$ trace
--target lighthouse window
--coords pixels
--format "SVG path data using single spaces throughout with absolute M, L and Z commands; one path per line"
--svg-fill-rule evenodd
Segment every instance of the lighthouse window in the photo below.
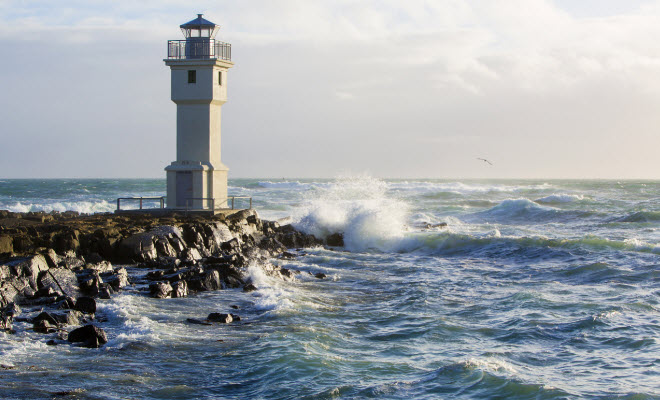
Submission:
M 188 83 L 196 83 L 196 70 L 188 70 Z
M 222 85 L 222 71 L 218 71 L 218 85 Z

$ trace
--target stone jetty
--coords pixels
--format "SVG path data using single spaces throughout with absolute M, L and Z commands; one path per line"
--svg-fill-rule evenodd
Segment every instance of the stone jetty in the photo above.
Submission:
M 269 274 L 288 278 L 293 272 L 274 265 L 268 261 L 275 257 L 294 257 L 286 249 L 316 246 L 325 244 L 313 236 L 299 232 L 290 225 L 280 226 L 277 222 L 261 220 L 254 210 L 244 210 L 211 216 L 190 216 L 179 214 L 156 216 L 145 214 L 122 215 L 110 214 L 81 215 L 75 212 L 53 213 L 14 213 L 0 210 L 0 331 L 13 332 L 13 322 L 21 320 L 21 309 L 46 309 L 38 315 L 29 319 L 35 332 L 57 334 L 48 344 L 57 344 L 66 340 L 88 347 L 100 347 L 108 340 L 99 320 L 95 316 L 97 298 L 108 299 L 128 285 L 140 284 L 145 295 L 160 298 L 172 298 L 188 296 L 199 292 L 232 288 L 247 291 L 258 289 L 246 278 L 246 267 L 251 264 L 259 265 Z

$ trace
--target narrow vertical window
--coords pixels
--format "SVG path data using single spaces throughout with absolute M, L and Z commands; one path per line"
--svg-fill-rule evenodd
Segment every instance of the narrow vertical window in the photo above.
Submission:
M 218 71 L 218 85 L 222 86 L 222 71 Z
M 196 83 L 196 70 L 188 70 L 188 83 Z

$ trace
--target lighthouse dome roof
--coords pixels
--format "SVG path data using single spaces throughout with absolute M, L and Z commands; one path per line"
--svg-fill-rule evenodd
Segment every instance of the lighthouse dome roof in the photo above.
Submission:
M 184 24 L 180 25 L 180 28 L 186 29 L 204 27 L 213 27 L 217 26 L 217 25 L 203 18 L 203 14 L 198 14 L 198 17 Z

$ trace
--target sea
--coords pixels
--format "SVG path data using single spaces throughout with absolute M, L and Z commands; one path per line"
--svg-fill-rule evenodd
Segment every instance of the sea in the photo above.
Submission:
M 322 238 L 337 232 L 344 234 L 345 246 L 308 248 L 294 251 L 297 258 L 270 262 L 300 272 L 291 281 L 266 276 L 258 265 L 251 265 L 246 272 L 259 290 L 249 293 L 231 289 L 166 300 L 146 297 L 139 286 L 131 286 L 109 300 L 99 300 L 97 316 L 110 341 L 100 349 L 46 345 L 47 336 L 29 331 L 29 323 L 16 322 L 17 334 L 0 333 L 0 399 L 78 398 L 82 399 L 660 399 L 660 181 L 574 180 L 487 180 L 381 179 L 361 175 L 322 179 L 231 179 L 230 195 L 250 197 L 261 218 L 288 223 Z M 157 197 L 165 195 L 165 180 L 64 179 L 56 180 L 0 180 L 0 209 L 15 211 L 46 211 L 113 212 L 118 197 Z M 187 318 L 204 319 L 210 312 L 230 312 L 241 315 L 241 322 L 209 326 L 188 324 Z M 24 308 L 24 316 L 39 310 Z

